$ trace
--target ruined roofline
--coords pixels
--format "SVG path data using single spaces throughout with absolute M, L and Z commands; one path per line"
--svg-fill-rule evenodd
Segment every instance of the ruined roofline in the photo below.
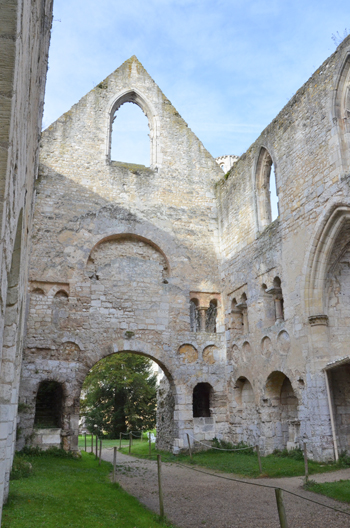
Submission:
M 200 148 L 205 155 L 209 157 L 212 163 L 212 167 L 216 167 L 215 158 L 203 144 L 203 143 L 193 131 L 168 98 L 164 94 L 159 86 L 149 74 L 137 57 L 133 55 L 93 88 L 83 96 L 68 110 L 59 117 L 44 130 L 42 131 L 41 136 L 43 140 L 57 129 L 58 125 L 65 125 L 72 119 L 76 112 L 79 112 L 79 107 L 83 106 L 86 100 L 93 94 L 98 97 L 99 93 L 104 93 L 101 91 L 109 91 L 110 98 L 109 103 L 114 99 L 114 103 L 109 107 L 109 112 L 114 111 L 116 102 L 119 96 L 123 97 L 130 93 L 134 93 L 135 97 L 139 97 L 145 101 L 145 106 L 149 106 L 150 113 L 158 120 L 159 115 L 156 106 L 137 86 L 137 82 L 135 83 L 131 82 L 123 88 L 120 92 L 111 93 L 110 85 L 110 81 L 118 78 L 119 72 L 121 77 L 125 76 L 125 69 L 128 68 L 131 76 L 132 67 L 136 65 L 139 76 L 147 78 L 154 86 L 155 91 L 159 94 L 158 105 L 166 107 L 168 111 L 181 121 L 182 126 L 186 128 L 192 136 L 198 143 Z M 127 102 L 133 102 L 138 105 L 149 119 L 148 112 L 135 101 L 128 100 L 122 101 L 121 105 Z M 220 177 L 219 172 L 217 177 Z
M 285 117 L 285 114 L 290 114 L 290 108 L 297 104 L 304 95 L 308 88 L 315 80 L 317 75 L 323 72 L 335 58 L 337 54 L 343 51 L 343 49 L 350 45 L 350 35 L 348 35 L 340 44 L 332 54 L 324 60 L 324 61 L 314 72 L 309 78 L 297 91 L 284 106 L 276 116 L 261 132 L 254 142 L 250 144 L 245 153 L 242 154 L 237 161 L 244 160 L 248 152 L 254 147 L 261 137 L 263 137 L 269 133 L 269 129 L 273 127 L 279 119 Z M 226 181 L 236 169 L 238 164 L 235 163 L 226 175 L 218 181 L 216 185 L 225 184 Z

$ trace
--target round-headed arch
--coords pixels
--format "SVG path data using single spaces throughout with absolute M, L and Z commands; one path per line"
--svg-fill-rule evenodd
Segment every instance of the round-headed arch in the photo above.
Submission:
M 168 259 L 166 255 L 162 249 L 155 243 L 151 240 L 140 235 L 132 233 L 120 233 L 107 236 L 101 239 L 91 248 L 87 262 L 91 261 L 91 256 L 94 251 L 101 245 L 107 242 L 114 241 L 119 241 L 121 242 L 130 240 L 139 241 L 150 246 L 158 252 L 163 257 L 164 261 L 164 268 L 165 275 L 170 276 L 170 264 Z

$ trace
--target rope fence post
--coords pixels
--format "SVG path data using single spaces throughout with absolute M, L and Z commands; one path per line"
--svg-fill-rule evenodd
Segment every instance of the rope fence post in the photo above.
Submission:
M 122 443 L 122 434 L 120 431 L 119 440 L 119 449 L 121 449 Z
M 98 459 L 98 437 L 96 434 L 95 441 L 95 459 Z
M 152 447 L 151 442 L 151 433 L 149 433 L 149 456 L 151 456 Z
M 93 453 L 93 444 L 94 446 L 93 441 L 93 434 L 91 434 L 91 453 Z
M 117 451 L 117 447 L 114 447 L 113 450 L 113 483 L 117 482 L 116 481 L 116 467 Z
M 262 467 L 260 455 L 260 450 L 258 445 L 256 445 L 256 450 L 258 459 L 259 471 L 261 475 L 262 473 Z
M 163 499 L 162 488 L 161 469 L 161 455 L 157 455 L 157 459 L 158 479 L 159 497 L 160 517 L 162 520 L 164 517 L 164 508 Z
M 189 448 L 190 460 L 192 460 L 192 451 L 190 441 L 189 434 L 187 433 L 186 432 L 188 443 Z
M 100 439 L 99 444 L 99 465 L 101 465 L 102 451 L 102 439 Z
M 304 457 L 305 473 L 305 483 L 309 482 L 308 481 L 309 474 L 308 467 L 307 450 L 307 445 L 305 441 L 303 444 Z
M 86 432 L 84 432 L 84 440 L 85 448 L 85 452 L 87 452 L 87 445 Z
M 287 520 L 286 515 L 283 499 L 283 491 L 279 488 L 275 488 L 275 493 L 279 517 L 280 525 L 281 528 L 288 528 Z
M 129 455 L 131 452 L 132 438 L 132 434 L 130 431 L 129 436 Z

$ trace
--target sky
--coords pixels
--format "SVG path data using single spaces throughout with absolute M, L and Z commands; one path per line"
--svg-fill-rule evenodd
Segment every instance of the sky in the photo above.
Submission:
M 51 41 L 44 113 L 43 128 L 48 126 L 132 55 L 136 55 L 145 68 L 190 127 L 214 157 L 229 154 L 242 155 L 295 93 L 336 48 L 332 35 L 336 36 L 339 44 L 342 36 L 350 31 L 350 1 L 344 0 L 177 0 L 54 0 L 54 17 Z M 113 159 L 149 164 L 143 159 L 148 156 L 147 120 L 139 108 L 125 103 L 118 112 L 116 123 L 120 136 L 112 143 L 119 145 L 119 152 L 113 152 Z M 129 153 L 128 134 L 134 134 L 134 149 L 139 157 Z

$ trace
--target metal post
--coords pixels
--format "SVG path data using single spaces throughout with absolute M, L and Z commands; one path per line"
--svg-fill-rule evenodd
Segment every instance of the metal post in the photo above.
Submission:
M 102 451 L 102 441 L 100 438 L 99 449 L 99 465 L 101 465 Z
M 161 470 L 161 455 L 157 455 L 157 459 L 158 477 L 159 499 L 160 513 L 160 518 L 163 519 L 164 517 L 164 511 L 163 498 L 162 489 Z
M 87 440 L 86 435 L 87 437 L 86 432 L 84 432 L 84 436 L 85 446 L 85 452 L 87 452 Z
M 129 436 L 129 455 L 131 452 L 132 438 L 132 434 L 130 431 Z
M 122 444 L 122 433 L 120 433 L 119 442 L 119 447 L 121 450 Z
M 258 445 L 256 445 L 256 449 L 258 458 L 258 462 L 260 475 L 262 474 L 262 467 L 260 455 L 260 450 Z
M 149 455 L 151 456 L 152 447 L 151 444 L 151 434 L 149 431 Z
M 190 441 L 189 434 L 186 433 L 188 442 L 189 450 L 190 458 L 192 461 L 192 451 Z
M 96 434 L 95 449 L 95 459 L 99 458 L 98 457 L 98 438 Z
M 93 440 L 93 434 L 91 434 L 91 453 L 93 453 L 93 445 L 94 447 Z
M 117 451 L 117 447 L 114 447 L 113 450 L 113 483 L 117 482 L 116 481 L 116 467 Z
M 305 441 L 303 444 L 304 450 L 304 456 L 305 474 L 305 481 L 307 484 L 309 475 L 308 468 L 307 450 L 307 445 Z
M 283 528 L 288 528 L 287 520 L 286 515 L 283 499 L 283 493 L 281 489 L 277 488 L 275 488 L 275 492 L 278 511 L 280 523 L 280 527 Z

